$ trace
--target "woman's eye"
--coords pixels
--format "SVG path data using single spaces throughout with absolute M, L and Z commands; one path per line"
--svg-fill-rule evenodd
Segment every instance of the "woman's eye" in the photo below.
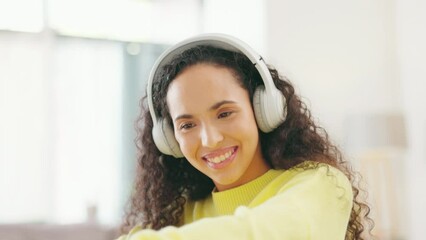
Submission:
M 187 130 L 193 127 L 195 125 L 192 123 L 183 123 L 185 124 L 181 124 L 179 129 L 183 130 Z
M 230 112 L 223 112 L 218 115 L 218 118 L 225 118 L 230 116 L 233 112 L 229 111 Z

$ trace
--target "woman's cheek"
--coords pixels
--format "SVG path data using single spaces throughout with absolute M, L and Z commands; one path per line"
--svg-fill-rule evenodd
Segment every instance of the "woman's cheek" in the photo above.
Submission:
M 177 138 L 180 148 L 182 152 L 185 156 L 187 158 L 193 158 L 195 153 L 196 143 L 196 141 L 188 136 L 181 136 Z

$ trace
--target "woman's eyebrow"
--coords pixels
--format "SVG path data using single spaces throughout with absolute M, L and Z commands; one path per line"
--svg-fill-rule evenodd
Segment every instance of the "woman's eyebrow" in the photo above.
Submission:
M 180 119 L 188 119 L 193 118 L 193 115 L 187 114 L 181 114 L 183 115 L 178 115 L 174 120 L 175 122 L 179 120 Z
M 224 100 L 222 101 L 221 101 L 217 103 L 216 103 L 209 108 L 210 111 L 215 110 L 216 110 L 220 107 L 225 104 L 236 103 L 235 101 L 228 100 Z

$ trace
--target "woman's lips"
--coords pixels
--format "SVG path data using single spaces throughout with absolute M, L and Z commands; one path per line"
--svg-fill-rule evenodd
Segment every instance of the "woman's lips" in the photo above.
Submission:
M 201 158 L 207 162 L 208 166 L 209 166 L 216 169 L 221 168 L 225 166 L 235 158 L 238 148 L 239 147 L 231 147 L 223 149 L 205 155 Z

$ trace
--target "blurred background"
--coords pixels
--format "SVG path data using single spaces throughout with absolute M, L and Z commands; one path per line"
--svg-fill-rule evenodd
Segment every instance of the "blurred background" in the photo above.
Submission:
M 426 232 L 421 218 L 426 215 L 426 87 L 426 26 L 426 2 L 419 0 L 365 0 L 355 1 L 323 0 L 116 0 L 0 0 L 0 240 L 23 239 L 112 239 L 120 222 L 133 179 L 136 159 L 134 121 L 137 117 L 139 100 L 144 93 L 145 81 L 155 60 L 167 46 L 199 33 L 218 32 L 231 34 L 249 43 L 271 64 L 292 81 L 312 111 L 315 118 L 328 132 L 333 140 L 344 152 L 347 158 L 362 175 L 376 224 L 375 233 L 378 239 L 424 239 Z

